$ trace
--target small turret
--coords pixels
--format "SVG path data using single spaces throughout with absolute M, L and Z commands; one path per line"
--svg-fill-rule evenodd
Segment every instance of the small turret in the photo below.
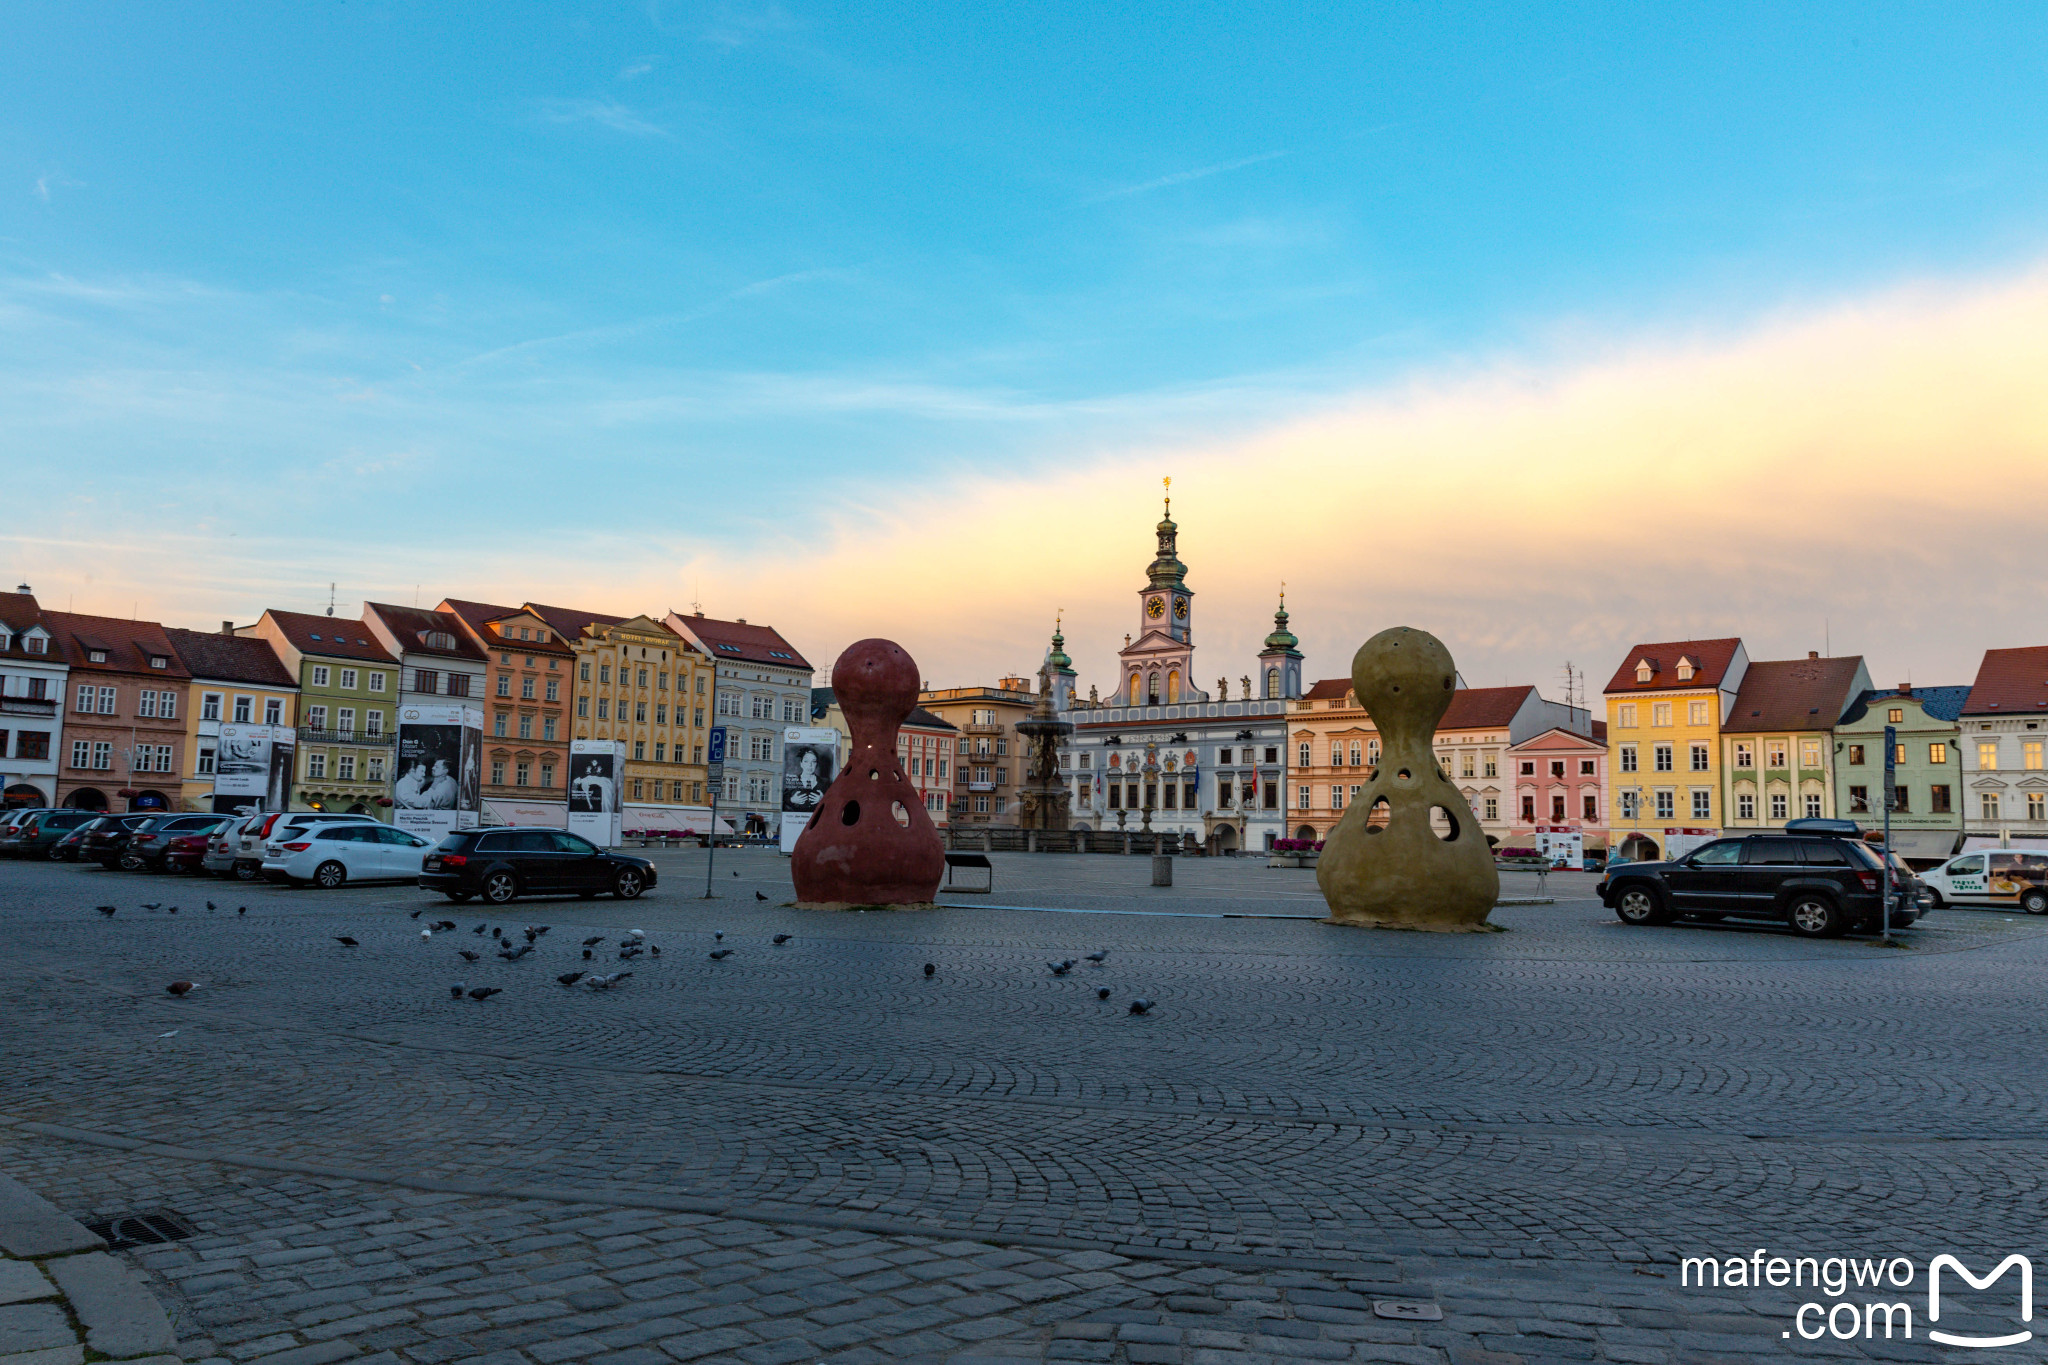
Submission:
M 1302 655 L 1299 649 L 1299 640 L 1288 628 L 1289 616 L 1285 606 L 1284 583 L 1274 619 L 1274 629 L 1265 639 L 1265 647 L 1259 655 L 1261 684 L 1258 695 L 1266 699 L 1297 699 L 1302 695 L 1301 678 Z

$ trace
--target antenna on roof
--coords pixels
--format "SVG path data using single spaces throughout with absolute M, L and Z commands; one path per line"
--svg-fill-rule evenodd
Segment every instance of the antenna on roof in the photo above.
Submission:
M 330 600 L 326 610 L 326 614 L 331 617 L 334 615 L 335 601 L 335 590 L 337 585 L 333 582 L 330 582 Z

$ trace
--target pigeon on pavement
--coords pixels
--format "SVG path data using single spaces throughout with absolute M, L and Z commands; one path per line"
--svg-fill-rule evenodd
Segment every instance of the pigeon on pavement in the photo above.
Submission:
M 584 947 L 587 948 L 593 947 L 604 942 L 606 937 L 600 935 L 589 937 L 582 941 Z
M 465 983 L 455 983 L 450 987 L 451 995 L 451 999 L 460 1000 L 467 989 Z
M 238 907 L 237 914 L 240 915 L 245 915 L 247 910 L 247 906 Z
M 515 950 L 501 950 L 498 955 L 508 961 L 517 961 L 534 951 L 534 946 L 530 943 L 521 946 Z
M 1098 989 L 1097 995 L 1099 1000 L 1104 1000 L 1108 999 L 1111 993 L 1110 988 L 1104 987 Z
M 758 902 L 759 901 L 766 901 L 768 898 L 762 893 L 757 890 L 754 894 Z
M 410 911 L 409 918 L 415 920 L 419 919 L 424 912 L 422 909 L 411 912 Z
M 1068 959 L 1056 963 L 1051 961 L 1046 964 L 1051 973 L 1056 976 L 1063 976 L 1069 973 L 1074 965 L 1074 960 Z
M 1107 955 L 1107 950 L 1098 950 L 1097 952 L 1085 955 L 1085 960 L 1098 965 L 1102 965 Z
M 595 989 L 610 990 L 619 982 L 630 977 L 632 972 L 618 972 L 607 976 L 595 976 L 589 979 L 589 984 Z
M 661 950 L 658 945 L 650 945 L 648 951 L 652 956 L 658 959 L 660 956 Z
M 179 907 L 175 906 L 168 907 L 167 913 L 174 915 L 178 913 Z
M 927 962 L 923 968 L 923 973 L 926 978 L 930 978 L 934 976 L 936 971 L 935 964 Z
M 420 931 L 420 936 L 422 940 L 430 940 L 432 937 L 432 931 L 429 929 L 424 929 Z
M 106 917 L 111 917 L 117 913 L 116 907 L 109 905 L 102 905 L 97 907 L 97 911 Z
M 715 961 L 722 960 L 731 954 L 733 950 L 722 948 L 711 952 L 708 956 L 710 959 Z
M 140 907 L 146 910 L 154 911 L 160 909 L 162 904 L 163 903 L 145 903 Z
M 1154 1006 L 1154 1002 L 1147 999 L 1140 998 L 1133 1000 L 1130 1004 L 1128 1012 L 1133 1015 L 1144 1015 Z
M 580 980 L 584 979 L 587 974 L 582 971 L 574 971 L 558 975 L 556 979 L 566 987 L 573 986 Z
M 480 936 L 484 934 L 486 927 L 484 924 L 479 924 L 473 929 L 473 933 Z
M 206 903 L 206 909 L 211 912 L 217 908 L 214 902 L 208 900 Z
M 181 998 L 197 987 L 196 983 L 186 980 L 177 980 L 167 986 L 167 992 L 175 997 Z
M 353 947 L 358 946 L 358 941 L 352 937 L 345 935 L 333 936 L 336 941 L 345 946 Z
M 786 932 L 779 933 L 773 937 L 772 942 L 779 946 L 785 944 L 794 936 L 791 933 Z
M 723 931 L 714 931 L 714 941 L 722 941 L 723 935 Z
M 476 952 L 468 950 L 458 950 L 460 955 L 464 960 L 472 963 L 480 960 L 480 955 Z
M 593 960 L 593 951 L 590 947 L 582 950 L 582 956 L 583 960 L 588 961 Z
M 479 1001 L 483 1001 L 496 994 L 501 992 L 503 988 L 493 987 L 480 987 L 468 991 L 469 998 Z

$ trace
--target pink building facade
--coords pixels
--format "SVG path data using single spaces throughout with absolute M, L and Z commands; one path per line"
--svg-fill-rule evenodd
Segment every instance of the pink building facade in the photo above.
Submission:
M 1595 720 L 1591 737 L 1560 728 L 1548 729 L 1507 749 L 1514 784 L 1513 819 L 1506 847 L 1536 848 L 1538 826 L 1572 828 L 1581 832 L 1585 849 L 1606 849 L 1609 800 L 1605 724 Z

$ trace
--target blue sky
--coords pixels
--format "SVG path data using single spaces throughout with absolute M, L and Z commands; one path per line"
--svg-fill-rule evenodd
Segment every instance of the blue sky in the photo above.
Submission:
M 1400 390 L 1720 342 L 1915 281 L 1983 280 L 2032 270 L 2048 223 L 2047 8 L 2032 6 L 1383 6 L 395 5 L 340 2 L 303 6 L 13 4 L 0 22 L 0 452 L 35 523 L 0 531 L 46 598 L 202 621 L 341 595 L 520 596 L 618 579 L 739 615 L 766 569 L 820 553 L 905 505 L 1056 474 L 1123 508 L 1141 554 L 1156 466 Z M 1269 577 L 1309 584 L 1316 569 L 1279 555 Z M 995 665 L 978 644 L 948 658 L 960 670 Z

